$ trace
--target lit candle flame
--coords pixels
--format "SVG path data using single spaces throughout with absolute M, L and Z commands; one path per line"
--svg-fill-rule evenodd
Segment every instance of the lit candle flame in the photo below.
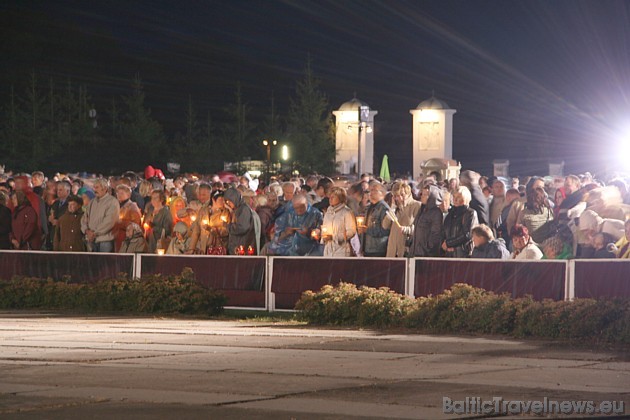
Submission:
M 196 221 L 196 217 L 195 215 L 191 215 L 190 218 L 192 222 L 195 222 Z
M 228 217 L 225 215 L 221 215 L 221 217 L 220 217 L 223 222 L 226 223 L 228 222 Z
M 145 222 L 143 225 L 144 229 L 147 230 L 151 227 L 150 226 L 149 224 Z
M 204 225 L 208 225 L 209 224 L 209 220 L 204 218 L 202 221 L 203 226 Z
M 165 249 L 160 248 L 158 249 L 157 250 L 157 254 L 160 255 L 164 255 L 165 253 Z

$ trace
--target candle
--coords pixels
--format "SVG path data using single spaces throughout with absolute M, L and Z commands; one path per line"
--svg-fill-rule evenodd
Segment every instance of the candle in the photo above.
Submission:
M 209 220 L 204 218 L 202 221 L 202 224 L 206 226 L 209 224 Z
M 228 218 L 227 215 L 223 214 L 225 215 L 221 215 L 220 218 L 224 223 L 227 223 L 228 222 Z
M 147 224 L 146 221 L 143 225 L 144 229 L 147 230 L 151 227 L 150 226 L 148 222 Z
M 197 217 L 193 214 L 193 215 L 190 216 L 190 220 L 193 222 L 195 222 Z
M 363 227 L 365 226 L 365 217 L 363 216 L 357 216 L 356 218 L 357 226 L 362 228 Z
M 311 237 L 316 240 L 317 238 L 317 232 L 316 230 L 312 230 L 311 233 Z
M 247 255 L 255 255 L 255 251 L 253 247 L 250 245 L 249 247 L 248 245 L 247 251 Z
M 158 248 L 157 250 L 157 254 L 160 255 L 164 255 L 165 253 L 165 249 L 161 248 Z
M 322 235 L 325 235 L 323 236 L 327 235 L 327 229 L 326 227 L 322 227 L 321 229 L 322 233 Z
M 245 247 L 242 245 L 240 245 L 236 248 L 236 252 L 234 252 L 238 255 L 245 255 Z

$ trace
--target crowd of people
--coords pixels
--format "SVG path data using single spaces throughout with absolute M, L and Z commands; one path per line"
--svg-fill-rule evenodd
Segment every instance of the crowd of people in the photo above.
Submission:
M 48 180 L 42 172 L 0 175 L 0 249 L 135 253 L 352 257 L 428 257 L 517 259 L 630 258 L 630 194 L 623 179 L 613 179 L 605 185 L 588 174 L 567 176 L 559 183 L 534 176 L 523 180 L 481 176 L 473 171 L 463 171 L 458 178 L 443 180 L 436 173 L 415 181 L 399 179 L 389 183 L 365 174 L 352 184 L 317 175 L 272 180 L 267 186 L 246 175 L 225 183 L 216 174 L 205 177 L 181 176 L 166 180 L 161 170 L 148 166 L 143 174 L 132 172 L 109 178 L 85 178 L 57 175 Z

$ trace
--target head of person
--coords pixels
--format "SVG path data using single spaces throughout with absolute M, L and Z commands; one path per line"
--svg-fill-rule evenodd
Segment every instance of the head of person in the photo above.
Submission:
M 199 185 L 198 190 L 197 197 L 200 202 L 205 205 L 206 204 L 210 203 L 212 191 L 212 187 L 207 183 L 203 183 Z
M 361 183 L 355 183 L 349 187 L 347 192 L 349 196 L 353 197 L 356 201 L 360 203 L 363 199 L 364 191 L 363 192 L 363 187 Z
M 64 200 L 70 195 L 72 187 L 70 183 L 66 180 L 62 180 L 62 181 L 57 182 L 56 189 L 56 193 L 57 197 L 61 200 Z
M 93 186 L 93 190 L 96 198 L 102 198 L 108 194 L 109 192 L 109 181 L 105 178 L 98 178 L 94 181 Z
M 506 193 L 506 191 L 505 184 L 500 179 L 496 179 L 492 184 L 492 193 L 493 197 L 497 198 L 498 197 L 504 197 Z
M 213 191 L 211 198 L 212 204 L 212 208 L 215 209 L 221 209 L 225 208 L 225 203 L 224 192 L 222 191 L 215 191 L 214 193 Z
M 494 236 L 492 231 L 490 227 L 484 224 L 481 224 L 476 226 L 471 230 L 472 238 L 473 243 L 475 247 L 479 247 L 484 245 L 494 240 Z
M 449 211 L 451 204 L 452 194 L 447 190 L 443 189 L 442 192 L 442 201 L 439 207 L 440 209 L 443 213 L 447 213 Z
M 511 188 L 505 193 L 505 205 L 507 205 L 511 203 L 515 200 L 520 198 L 520 194 L 518 190 L 519 189 Z
M 13 205 L 15 208 L 23 206 L 28 206 L 31 204 L 30 203 L 25 192 L 21 190 L 17 190 L 15 191 L 14 191 L 11 197 Z
M 480 175 L 479 173 L 469 170 L 465 170 L 460 173 L 459 182 L 460 180 L 460 185 L 468 187 L 477 186 L 479 185 Z
M 386 187 L 382 184 L 378 182 L 374 181 L 370 183 L 369 190 L 369 200 L 372 204 L 376 204 L 383 200 L 384 200 L 385 196 L 387 193 Z
M 284 182 L 282 185 L 282 189 L 283 193 L 284 201 L 287 202 L 291 201 L 295 195 L 297 191 L 297 185 L 293 182 Z
M 127 226 L 126 231 L 126 236 L 127 238 L 131 238 L 135 236 L 142 236 L 142 228 L 136 223 L 132 222 Z
M 74 195 L 72 195 L 68 197 L 68 212 L 73 213 L 75 213 L 81 209 L 83 202 L 82 198 L 79 198 L 81 197 Z
M 625 222 L 624 226 L 625 236 L 628 241 L 630 241 L 630 219 L 627 219 Z
M 547 259 L 555 259 L 559 257 L 562 252 L 564 247 L 564 244 L 559 236 L 552 236 L 544 241 L 542 244 L 542 249 L 544 254 Z
M 566 195 L 564 187 L 557 188 L 554 194 L 554 203 L 556 206 L 560 206 L 566 197 Z
M 228 188 L 224 194 L 225 204 L 229 209 L 234 210 L 241 204 L 242 200 L 242 196 L 240 192 L 235 188 Z
M 341 204 L 346 204 L 347 200 L 347 194 L 345 189 L 340 187 L 332 187 L 329 193 L 329 201 L 331 206 L 334 207 Z
M 393 199 L 396 205 L 401 206 L 411 195 L 411 187 L 407 184 L 402 181 L 396 181 L 392 186 L 391 191 Z
M 572 194 L 577 191 L 581 188 L 581 182 L 579 177 L 575 175 L 568 175 L 567 177 L 566 175 L 564 182 L 564 186 L 565 192 L 567 196 Z
M 185 222 L 179 221 L 174 225 L 173 230 L 173 231 L 179 240 L 182 241 L 186 235 L 188 231 L 188 227 Z
M 527 227 L 521 224 L 515 224 L 510 233 L 512 240 L 514 248 L 519 251 L 523 249 L 530 243 L 531 239 Z
M 43 172 L 39 171 L 35 171 L 34 173 L 33 171 L 31 178 L 33 187 L 37 187 L 42 186 L 42 185 L 45 181 L 45 177 Z
M 463 206 L 468 207 L 472 198 L 470 191 L 467 187 L 463 186 L 459 186 L 453 194 L 453 207 L 459 207 Z
M 119 203 L 124 203 L 131 198 L 132 191 L 130 187 L 122 183 L 118 185 L 117 186 L 115 190 L 117 199 L 118 199 Z
M 333 186 L 333 182 L 331 178 L 325 177 L 319 180 L 316 187 L 315 191 L 317 195 L 321 198 L 323 198 L 329 195 L 330 190 Z
M 459 179 L 457 178 L 450 178 L 448 182 L 448 187 L 449 191 L 453 192 L 454 191 L 459 187 Z
M 526 204 L 528 209 L 533 210 L 538 212 L 542 212 L 544 208 L 548 207 L 548 198 L 546 193 L 543 188 L 538 187 L 527 190 L 527 197 L 526 195 L 527 202 Z
M 302 194 L 298 194 L 293 197 L 292 202 L 295 213 L 299 216 L 300 216 L 306 213 L 308 209 L 308 200 L 306 196 Z
M 14 178 L 14 189 L 17 191 L 24 191 L 32 188 L 32 185 L 30 176 L 26 175 L 20 175 L 15 177 Z
M 152 191 L 151 195 L 151 199 L 150 201 L 154 208 L 155 209 L 160 209 L 164 206 L 166 205 L 166 196 L 165 192 L 161 189 L 156 189 Z

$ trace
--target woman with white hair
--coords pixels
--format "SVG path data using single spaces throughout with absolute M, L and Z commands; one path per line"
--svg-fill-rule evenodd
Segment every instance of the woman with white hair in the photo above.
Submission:
M 472 228 L 478 225 L 478 221 L 476 211 L 469 207 L 471 199 L 471 194 L 468 188 L 461 186 L 453 193 L 453 206 L 445 218 L 443 226 L 444 234 L 445 239 L 442 244 L 442 249 L 445 253 L 445 257 L 461 258 L 465 258 L 469 257 L 472 251 Z

